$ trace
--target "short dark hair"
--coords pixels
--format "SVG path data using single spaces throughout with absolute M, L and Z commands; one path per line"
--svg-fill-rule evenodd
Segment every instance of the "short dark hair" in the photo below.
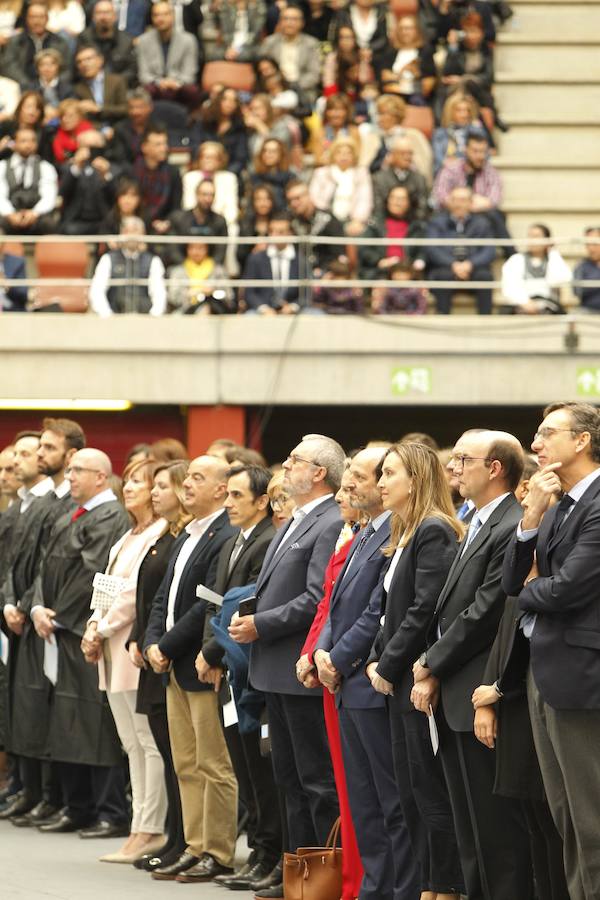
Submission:
M 543 411 L 543 418 L 556 410 L 565 409 L 570 413 L 574 434 L 580 434 L 584 432 L 589 432 L 591 457 L 596 462 L 600 462 L 600 411 L 591 404 L 574 401 L 559 401 L 549 404 Z
M 41 432 L 32 430 L 22 430 L 17 433 L 14 438 L 12 442 L 13 445 L 21 439 L 29 437 L 37 438 L 39 440 L 41 436 Z M 31 4 L 34 5 L 41 5 L 39 4 Z
M 287 222 L 290 227 L 292 227 L 292 219 L 290 215 L 287 211 L 278 211 L 274 210 L 271 214 L 270 222 L 279 221 L 283 221 Z
M 489 145 L 489 140 L 487 136 L 481 129 L 475 128 L 468 128 L 466 135 L 466 143 L 475 142 L 481 143 L 484 142 Z
M 408 432 L 400 438 L 399 443 L 405 443 L 409 442 L 422 444 L 437 452 L 440 449 L 438 444 L 432 436 L 427 433 L 415 432 Z
M 141 143 L 143 143 L 148 139 L 150 135 L 156 134 L 168 137 L 168 129 L 161 124 L 155 123 L 150 122 L 144 131 L 142 136 Z
M 549 238 L 551 237 L 551 232 L 550 228 L 546 225 L 542 223 L 536 223 L 532 223 L 529 227 L 535 228 L 541 231 L 544 237 Z
M 273 474 L 265 467 L 253 465 L 237 465 L 228 470 L 227 475 L 228 479 L 234 476 L 245 473 L 248 475 L 249 486 L 254 500 L 258 499 L 261 496 L 267 494 L 267 488 Z
M 42 422 L 42 431 L 47 430 L 63 436 L 65 444 L 67 450 L 74 449 L 78 451 L 82 449 L 86 446 L 86 439 L 85 434 L 80 425 L 72 420 L 64 418 L 59 418 L 45 417 Z
M 286 197 L 290 190 L 297 188 L 298 186 L 302 187 L 309 187 L 305 182 L 298 178 L 292 178 L 285 184 L 285 191 Z
M 497 460 L 502 464 L 503 476 L 508 489 L 512 492 L 516 489 L 522 477 L 524 465 L 524 455 L 521 447 L 511 441 L 500 438 L 493 441 L 488 450 L 487 456 L 490 461 Z

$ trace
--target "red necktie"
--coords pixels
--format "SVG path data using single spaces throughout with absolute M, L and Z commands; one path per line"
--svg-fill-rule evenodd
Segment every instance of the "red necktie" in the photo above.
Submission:
M 87 512 L 86 508 L 82 506 L 80 506 L 72 515 L 71 521 L 74 522 Z

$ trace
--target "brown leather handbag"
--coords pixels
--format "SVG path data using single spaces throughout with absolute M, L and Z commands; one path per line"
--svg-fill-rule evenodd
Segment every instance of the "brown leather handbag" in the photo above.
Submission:
M 342 850 L 338 845 L 340 826 L 340 820 L 338 817 L 332 828 L 324 848 L 298 848 L 296 853 L 285 853 L 283 874 L 284 894 L 285 900 L 340 900 L 342 893 Z

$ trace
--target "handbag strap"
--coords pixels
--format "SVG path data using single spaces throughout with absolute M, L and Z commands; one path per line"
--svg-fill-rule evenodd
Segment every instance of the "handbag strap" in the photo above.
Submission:
M 334 823 L 327 839 L 326 846 L 327 849 L 338 849 L 338 845 L 339 835 L 341 824 L 341 817 L 338 817 Z

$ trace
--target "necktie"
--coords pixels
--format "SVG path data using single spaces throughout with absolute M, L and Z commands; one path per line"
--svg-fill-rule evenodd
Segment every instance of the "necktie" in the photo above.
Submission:
M 564 494 L 559 502 L 557 506 L 556 513 L 554 519 L 551 533 L 549 538 L 549 542 L 553 540 L 560 528 L 566 517 L 568 512 L 575 502 L 573 498 L 568 494 Z
M 74 522 L 76 521 L 87 512 L 86 508 L 82 506 L 81 506 L 72 514 L 71 521 Z
M 468 501 L 464 501 L 457 511 L 457 518 L 462 522 L 469 512 L 470 508 Z
M 481 520 L 479 518 L 478 514 L 475 514 L 470 524 L 469 529 L 461 555 L 461 556 L 465 553 L 467 549 L 474 539 L 482 524 Z
M 357 559 L 359 555 L 372 535 L 376 532 L 371 522 L 369 523 L 363 531 L 355 549 L 345 569 L 343 578 L 346 577 L 350 569 Z
M 242 531 L 241 530 L 236 540 L 229 560 L 228 567 L 228 576 L 233 569 L 245 543 L 245 539 Z

